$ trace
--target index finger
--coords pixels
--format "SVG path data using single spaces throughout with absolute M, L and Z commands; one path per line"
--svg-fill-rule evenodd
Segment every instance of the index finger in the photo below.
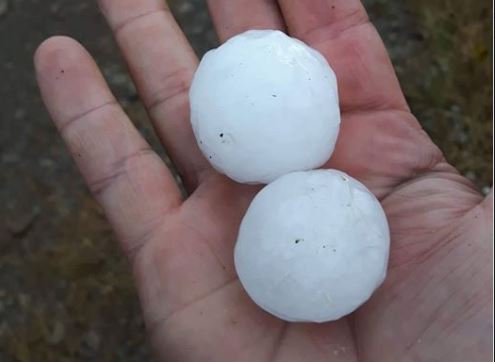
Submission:
M 147 241 L 149 235 L 161 225 L 164 217 L 177 208 L 181 203 L 180 193 L 173 177 L 158 156 L 152 150 L 116 102 L 94 61 L 83 47 L 72 39 L 61 37 L 55 37 L 44 42 L 38 49 L 35 56 L 35 64 L 38 81 L 43 99 L 55 123 L 73 156 L 88 186 L 104 209 L 111 224 L 122 241 L 124 250 L 131 256 Z

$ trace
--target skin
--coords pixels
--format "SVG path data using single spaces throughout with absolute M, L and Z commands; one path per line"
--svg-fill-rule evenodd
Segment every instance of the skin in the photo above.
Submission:
M 158 360 L 177 361 L 486 361 L 491 355 L 492 325 L 492 193 L 485 199 L 447 162 L 409 110 L 384 47 L 358 0 L 281 0 L 277 3 L 266 0 L 209 0 L 212 17 L 221 41 L 249 28 L 279 28 L 307 42 L 325 55 L 337 74 L 343 115 L 342 130 L 335 153 L 326 166 L 343 170 L 363 182 L 380 199 L 390 223 L 392 240 L 388 278 L 368 303 L 352 315 L 336 322 L 321 324 L 292 324 L 276 319 L 255 306 L 245 294 L 235 274 L 232 254 L 239 222 L 257 188 L 237 184 L 214 172 L 199 152 L 190 129 L 187 91 L 198 60 L 162 0 L 100 0 L 101 8 L 115 34 L 151 120 L 185 182 L 190 195 L 184 200 L 169 170 L 138 133 L 114 99 L 90 55 L 74 40 L 58 36 L 42 43 L 35 56 L 37 75 L 44 101 L 94 195 L 102 205 L 131 262 L 151 342 Z

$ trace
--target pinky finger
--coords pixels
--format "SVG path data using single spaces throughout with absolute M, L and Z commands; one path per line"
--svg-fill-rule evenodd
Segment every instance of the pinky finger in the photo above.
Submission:
M 108 218 L 126 250 L 131 253 L 142 245 L 167 214 L 179 205 L 181 201 L 180 193 L 170 172 L 137 131 L 115 100 L 92 58 L 79 43 L 69 38 L 55 37 L 44 42 L 37 51 L 35 57 L 35 65 L 39 85 L 44 102 L 89 187 L 106 212 Z

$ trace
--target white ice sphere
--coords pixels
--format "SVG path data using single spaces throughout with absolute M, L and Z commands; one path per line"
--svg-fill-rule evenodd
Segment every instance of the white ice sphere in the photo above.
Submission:
M 389 230 L 387 220 L 380 203 L 364 185 L 342 172 L 335 170 L 314 170 L 316 171 L 296 172 L 283 176 L 264 188 L 255 197 L 242 221 L 235 249 L 235 266 L 242 285 L 255 303 L 268 312 L 287 321 L 323 322 L 336 320 L 352 312 L 370 298 L 375 289 L 382 283 L 386 275 L 389 251 Z
M 239 182 L 246 183 L 267 183 L 289 172 L 307 170 L 319 167 L 327 161 L 333 152 L 339 130 L 340 116 L 336 76 L 329 64 L 320 53 L 300 41 L 276 30 L 251 30 L 232 38 L 218 48 L 210 51 L 203 57 L 193 79 L 190 92 L 191 124 L 200 149 L 216 170 Z

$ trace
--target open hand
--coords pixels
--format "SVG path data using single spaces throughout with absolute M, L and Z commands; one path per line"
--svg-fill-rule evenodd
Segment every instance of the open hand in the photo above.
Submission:
M 358 0 L 278 0 L 236 0 L 209 0 L 210 10 L 221 41 L 250 28 L 279 28 L 315 47 L 326 57 L 338 76 L 343 125 L 336 150 L 327 167 L 342 169 L 368 186 L 382 202 L 390 224 L 392 241 L 388 278 L 368 303 L 348 318 L 325 324 L 293 324 L 278 320 L 254 305 L 243 290 L 233 267 L 233 248 L 239 223 L 257 188 L 236 184 L 213 170 L 197 149 L 188 117 L 188 88 L 198 60 L 162 0 L 100 0 L 100 5 L 116 37 L 155 129 L 184 180 L 189 196 L 184 201 L 170 171 L 139 134 L 111 94 L 93 60 L 76 41 L 61 37 L 51 38 L 39 47 L 35 61 L 40 88 L 45 102 L 92 192 L 102 205 L 132 263 L 148 331 L 157 357 L 167 361 L 482 361 L 490 357 L 491 330 L 492 196 L 483 202 L 481 195 L 446 161 L 409 111 L 383 44 Z

